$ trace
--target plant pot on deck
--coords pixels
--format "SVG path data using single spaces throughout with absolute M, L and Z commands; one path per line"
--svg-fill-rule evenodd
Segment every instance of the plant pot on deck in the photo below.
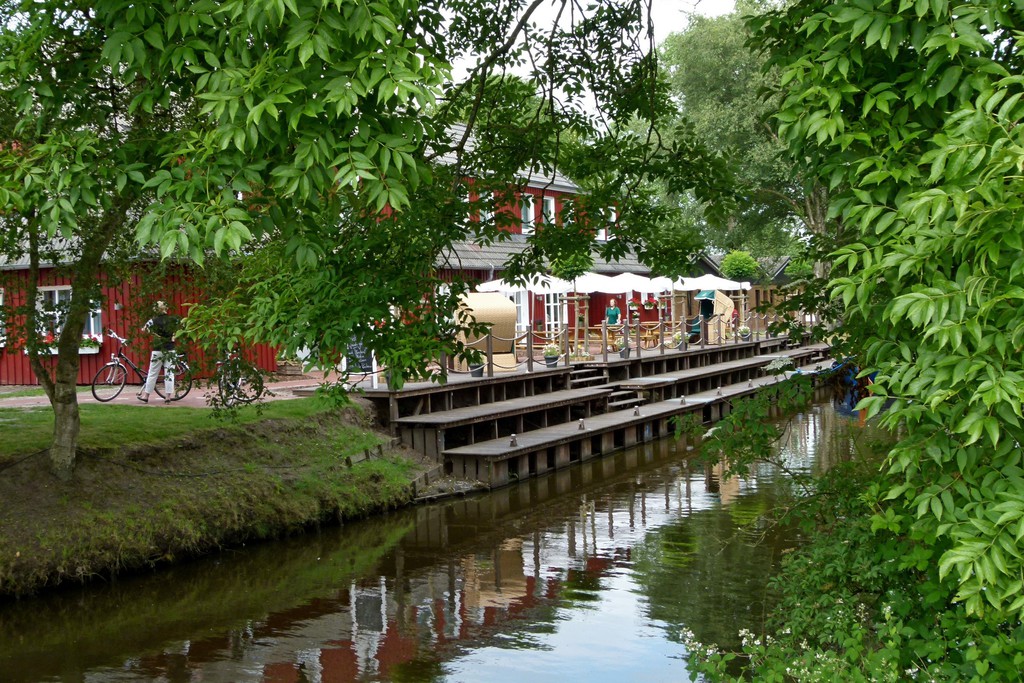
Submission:
M 544 356 L 544 360 L 547 367 L 557 367 L 559 356 Z
M 619 352 L 620 358 L 624 359 L 628 359 L 630 355 L 630 348 L 626 347 L 628 348 L 621 349 Z
M 480 364 L 478 365 L 470 365 L 470 372 L 472 377 L 483 377 L 484 365 Z

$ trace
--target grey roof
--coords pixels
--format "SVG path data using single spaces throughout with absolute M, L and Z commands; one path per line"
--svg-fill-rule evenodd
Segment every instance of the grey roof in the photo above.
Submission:
M 572 193 L 578 193 L 580 188 L 570 179 L 555 168 L 547 172 L 534 172 L 522 171 L 519 178 L 525 182 L 528 187 L 545 190 Z M 466 128 L 465 124 L 455 123 L 450 126 L 449 130 L 453 140 L 461 140 L 465 136 Z M 451 164 L 455 162 L 455 157 L 449 153 L 439 156 L 438 161 L 444 164 Z M 475 138 L 471 133 L 465 143 L 465 149 L 471 151 L 475 149 Z
M 52 261 L 45 257 L 56 256 L 62 256 L 73 245 L 70 241 L 58 236 L 51 239 L 40 246 L 41 257 L 39 264 L 41 268 L 50 268 L 61 264 L 61 261 Z M 11 258 L 7 253 L 0 251 L 0 270 L 24 270 L 29 268 L 30 262 L 27 240 L 23 240 L 20 245 L 19 254 L 16 258 Z
M 505 264 L 510 257 L 525 250 L 528 243 L 528 237 L 514 233 L 509 240 L 484 246 L 468 241 L 458 241 L 453 244 L 446 258 L 442 257 L 438 262 L 438 267 L 460 270 L 472 270 L 494 272 L 496 278 L 505 268 Z M 593 250 L 594 262 L 593 272 L 611 275 L 627 272 L 646 276 L 651 274 L 650 268 L 640 262 L 638 258 L 632 253 L 625 255 L 618 261 L 605 261 Z M 703 271 L 719 274 L 712 260 L 702 254 L 698 262 Z
M 29 257 L 26 255 L 16 259 L 10 259 L 5 255 L 0 252 L 0 270 L 21 270 L 29 268 Z M 55 264 L 49 263 L 40 263 L 40 267 L 51 267 Z
M 510 257 L 525 250 L 528 243 L 528 237 L 514 233 L 510 239 L 484 246 L 468 241 L 455 241 L 447 255 L 439 260 L 437 266 L 457 270 L 473 270 L 499 272 L 505 270 L 505 264 Z M 604 261 L 594 250 L 594 271 L 607 274 L 615 274 L 623 272 L 630 272 L 638 274 L 648 274 L 650 269 L 639 262 L 634 255 L 629 255 L 617 262 Z

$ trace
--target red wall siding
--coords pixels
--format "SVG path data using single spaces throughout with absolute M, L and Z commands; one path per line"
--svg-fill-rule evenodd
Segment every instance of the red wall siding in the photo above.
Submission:
M 104 303 L 102 318 L 104 337 L 98 354 L 80 354 L 79 385 L 90 384 L 97 371 L 109 360 L 112 353 L 116 353 L 118 342 L 105 334 L 110 329 L 134 342 L 126 353 L 143 371 L 147 367 L 150 348 L 150 335 L 141 333 L 140 328 L 145 321 L 134 319 L 129 305 L 133 291 L 139 291 L 142 275 L 136 274 L 120 284 L 102 288 Z M 38 381 L 32 371 L 27 357 L 22 348 L 13 348 L 9 340 L 7 346 L 0 349 L 0 385 L 37 385 Z M 181 287 L 174 287 L 168 302 L 172 314 L 186 316 L 188 311 L 188 304 L 201 298 L 201 292 L 181 291 Z M 258 367 L 269 372 L 277 371 L 276 350 L 263 344 L 254 349 Z M 7 272 L 7 278 L 20 280 L 21 285 L 5 288 L 4 308 L 23 303 L 15 300 L 28 275 L 27 271 Z M 40 273 L 39 286 L 62 286 L 72 284 L 67 277 L 50 270 Z M 53 360 L 44 359 L 44 363 L 56 363 L 55 356 Z M 183 279 L 187 280 L 187 274 L 183 274 Z

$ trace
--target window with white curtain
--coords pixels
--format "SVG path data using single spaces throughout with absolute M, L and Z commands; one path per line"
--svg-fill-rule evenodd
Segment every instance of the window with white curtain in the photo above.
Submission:
M 542 221 L 546 224 L 550 224 L 554 225 L 556 221 L 556 205 L 554 197 L 546 196 L 542 198 Z
M 617 212 L 613 209 L 609 209 L 603 214 L 604 224 L 605 225 L 597 230 L 596 237 L 597 241 L 607 241 L 609 238 L 612 231 L 610 229 L 615 223 L 617 219 Z
M 44 335 L 49 334 L 56 338 L 61 332 L 71 299 L 72 291 L 70 286 L 60 287 L 40 287 L 37 308 L 39 315 L 40 333 Z M 82 332 L 82 336 L 102 337 L 102 313 L 98 304 L 94 304 Z

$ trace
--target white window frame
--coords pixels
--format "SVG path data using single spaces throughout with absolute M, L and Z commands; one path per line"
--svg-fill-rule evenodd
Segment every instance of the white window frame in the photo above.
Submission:
M 552 333 L 560 331 L 564 317 L 562 299 L 563 295 L 555 293 L 544 294 L 545 320 L 545 332 Z
M 527 193 L 523 193 L 520 198 L 521 234 L 526 235 L 534 234 L 536 221 L 535 216 L 535 204 L 534 195 Z
M 548 196 L 544 196 L 542 199 L 541 217 L 544 224 L 549 224 L 554 225 L 556 222 L 556 202 L 554 197 Z
M 479 213 L 479 219 L 480 223 L 486 223 L 493 222 L 494 215 L 494 211 L 489 209 L 481 209 Z
M 55 338 L 59 337 L 64 325 L 63 316 L 57 311 L 45 311 L 48 304 L 56 308 L 64 301 L 70 301 L 72 289 L 70 285 L 57 286 L 39 287 L 36 307 L 40 317 L 40 322 L 47 323 L 40 328 L 39 333 L 44 334 L 51 331 Z M 82 337 L 91 337 L 102 341 L 103 337 L 102 310 L 98 304 L 94 304 L 82 333 Z M 61 296 L 61 292 L 68 292 L 67 299 Z

